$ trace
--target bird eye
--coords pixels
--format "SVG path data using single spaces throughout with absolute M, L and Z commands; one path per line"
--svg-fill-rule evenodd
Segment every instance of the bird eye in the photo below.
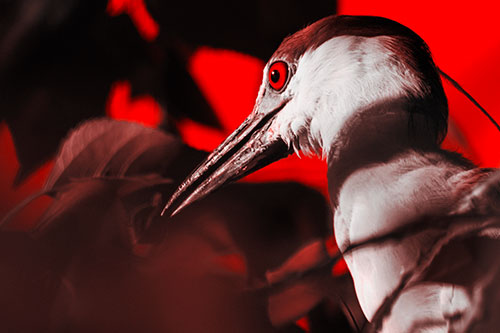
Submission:
M 272 64 L 269 69 L 268 76 L 269 83 L 272 88 L 277 91 L 282 90 L 287 82 L 288 76 L 288 67 L 286 63 L 282 61 L 277 61 Z

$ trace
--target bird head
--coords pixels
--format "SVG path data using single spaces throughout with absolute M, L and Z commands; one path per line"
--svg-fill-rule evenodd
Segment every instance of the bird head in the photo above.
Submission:
M 171 198 L 164 211 L 177 207 L 176 211 L 211 192 L 222 185 L 241 178 L 248 174 L 293 152 L 313 153 L 326 157 L 338 154 L 337 150 L 349 140 L 349 133 L 367 131 L 364 139 L 371 140 L 385 129 L 399 128 L 412 137 L 438 145 L 446 133 L 447 121 L 447 103 L 439 75 L 424 41 L 411 30 L 393 21 L 384 18 L 363 16 L 329 16 L 286 38 L 272 56 L 264 68 L 263 79 L 253 111 L 249 116 L 181 185 Z

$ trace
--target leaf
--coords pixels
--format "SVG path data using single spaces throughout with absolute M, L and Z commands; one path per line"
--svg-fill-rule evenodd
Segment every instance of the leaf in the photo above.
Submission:
M 118 177 L 148 173 L 155 171 L 160 173 L 165 164 L 170 162 L 169 155 L 174 156 L 181 146 L 181 142 L 160 131 L 144 127 L 138 124 L 106 119 L 99 119 L 89 121 L 72 131 L 62 146 L 55 161 L 54 167 L 45 185 L 46 190 L 62 185 L 67 184 L 70 178 L 76 178 L 110 176 Z
M 54 295 L 58 288 L 57 277 L 50 273 L 50 263 L 48 247 L 34 239 L 24 232 L 6 232 L 0 231 L 0 295 L 0 305 L 2 321 L 0 325 L 2 332 L 34 332 L 49 331 L 48 325 L 50 321 L 51 303 Z
M 268 310 L 271 322 L 278 327 L 288 324 L 306 315 L 325 299 L 329 299 L 339 313 L 343 312 L 346 320 L 350 325 L 352 329 L 358 329 L 366 321 L 357 301 L 350 276 L 345 275 L 338 277 L 332 276 L 331 267 L 326 263 L 330 263 L 330 257 L 324 240 L 316 239 L 299 248 L 292 256 L 276 269 L 266 273 L 270 291 Z
M 302 274 L 322 264 L 330 259 L 325 244 L 323 240 L 314 240 L 297 251 L 293 256 L 288 259 L 276 270 L 271 270 L 266 273 L 266 277 L 269 284 L 276 284 L 294 275 Z
M 107 119 L 96 119 L 84 123 L 72 132 L 62 145 L 51 172 L 42 190 L 28 198 L 8 213 L 0 222 L 0 226 L 4 225 L 35 199 L 43 195 L 52 195 L 58 192 L 68 189 L 67 185 L 71 184 L 73 180 L 106 177 L 115 177 L 148 176 L 165 172 L 179 174 L 175 169 L 184 162 L 195 164 L 199 153 L 184 146 L 181 141 L 161 131 L 144 127 L 138 124 Z M 163 183 L 165 179 L 156 178 L 156 182 Z
M 48 194 L 47 192 L 41 191 L 31 195 L 26 198 L 7 213 L 0 221 L 0 228 L 4 227 L 6 225 L 17 215 L 30 204 L 37 199 L 43 196 Z
M 270 295 L 268 309 L 270 320 L 275 326 L 281 326 L 295 321 L 305 315 L 325 298 L 327 294 L 325 282 L 318 276 L 307 276 L 309 277 L 297 281 L 290 286 L 277 293 Z
M 288 7 L 285 0 L 271 5 L 273 12 L 287 10 L 279 27 L 271 20 L 263 20 L 269 11 L 269 3 L 243 3 L 228 7 L 226 3 L 219 1 L 209 4 L 197 4 L 204 7 L 194 16 L 189 3 L 184 4 L 156 1 L 147 1 L 148 10 L 161 27 L 160 36 L 177 36 L 174 41 L 169 38 L 159 38 L 153 44 L 142 39 L 130 19 L 124 15 L 111 18 L 106 12 L 106 1 L 58 0 L 20 0 L 16 1 L 0 1 L 0 93 L 3 105 L 0 118 L 5 118 L 12 129 L 21 166 L 17 179 L 20 183 L 43 162 L 52 156 L 68 130 L 83 120 L 103 114 L 108 89 L 117 78 L 129 78 L 135 93 L 164 97 L 157 101 L 176 118 L 189 118 L 211 126 L 217 123 L 217 118 L 186 69 L 186 50 L 202 45 L 211 45 L 256 54 L 266 60 L 286 35 L 324 16 L 324 12 L 335 13 L 335 3 L 328 0 L 321 0 L 314 6 L 304 4 Z
M 40 189 L 43 185 L 52 168 L 52 164 L 48 163 L 34 173 L 25 183 L 20 186 L 13 186 L 12 182 L 19 168 L 19 166 L 11 133 L 5 123 L 0 123 L 0 155 L 2 158 L 0 177 L 0 227 L 5 224 L 8 219 L 11 220 L 10 229 L 25 230 L 29 228 L 32 224 L 31 222 L 36 220 L 48 206 L 52 199 L 47 196 L 41 196 L 41 193 L 33 194 L 36 189 Z M 29 209 L 22 208 L 30 203 Z M 18 217 L 13 221 L 11 219 L 13 216 Z M 17 216 L 18 212 L 24 213 Z
M 307 3 L 282 0 L 270 2 L 265 1 L 235 2 L 228 6 L 227 2 L 220 0 L 206 2 L 200 2 L 196 4 L 197 11 L 192 11 L 192 4 L 188 2 L 175 3 L 166 1 L 159 1 L 151 5 L 151 13 L 158 21 L 161 27 L 168 27 L 170 33 L 189 45 L 207 45 L 218 48 L 230 49 L 256 56 L 267 60 L 285 36 L 304 27 L 304 25 L 336 12 L 336 2 L 328 0 L 316 0 Z M 275 24 L 272 17 L 282 13 L 282 19 L 279 25 Z
M 133 207 L 148 206 L 152 205 L 148 201 L 155 192 L 160 188 L 166 186 L 173 186 L 171 181 L 157 176 L 151 177 L 125 177 L 121 178 L 101 177 L 93 177 L 74 180 L 67 184 L 58 194 L 52 205 L 48 208 L 44 214 L 40 219 L 36 227 L 32 232 L 35 235 L 41 235 L 47 233 L 48 229 L 57 226 L 59 222 L 75 221 L 79 219 L 82 215 L 90 217 L 106 216 L 117 204 L 122 205 L 127 219 L 120 221 L 121 225 L 133 229 L 135 225 L 135 216 L 131 214 L 131 210 L 126 208 L 126 198 L 137 192 L 141 192 L 141 197 L 134 196 Z M 135 240 L 134 233 L 125 236 L 124 243 L 135 245 Z M 73 223 L 67 224 L 69 228 L 81 228 L 83 227 L 73 226 Z M 87 229 L 93 224 L 88 222 L 89 226 L 82 228 Z

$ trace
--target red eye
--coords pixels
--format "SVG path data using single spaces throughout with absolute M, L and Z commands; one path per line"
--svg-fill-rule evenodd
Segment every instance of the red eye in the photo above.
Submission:
M 286 63 L 282 61 L 277 61 L 270 66 L 268 74 L 268 78 L 270 86 L 277 91 L 281 91 L 287 82 L 288 72 L 288 67 Z

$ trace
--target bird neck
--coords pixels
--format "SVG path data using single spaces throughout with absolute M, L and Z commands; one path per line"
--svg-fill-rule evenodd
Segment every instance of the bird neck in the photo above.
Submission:
M 440 149 L 438 144 L 434 141 L 434 137 L 423 116 L 419 114 L 411 114 L 405 110 L 403 104 L 396 104 L 389 108 L 385 105 L 366 110 L 349 119 L 332 144 L 328 157 L 328 178 L 331 202 L 334 208 L 338 205 L 337 200 L 343 183 L 355 172 L 373 165 L 388 163 L 397 157 L 413 151 L 436 151 Z

